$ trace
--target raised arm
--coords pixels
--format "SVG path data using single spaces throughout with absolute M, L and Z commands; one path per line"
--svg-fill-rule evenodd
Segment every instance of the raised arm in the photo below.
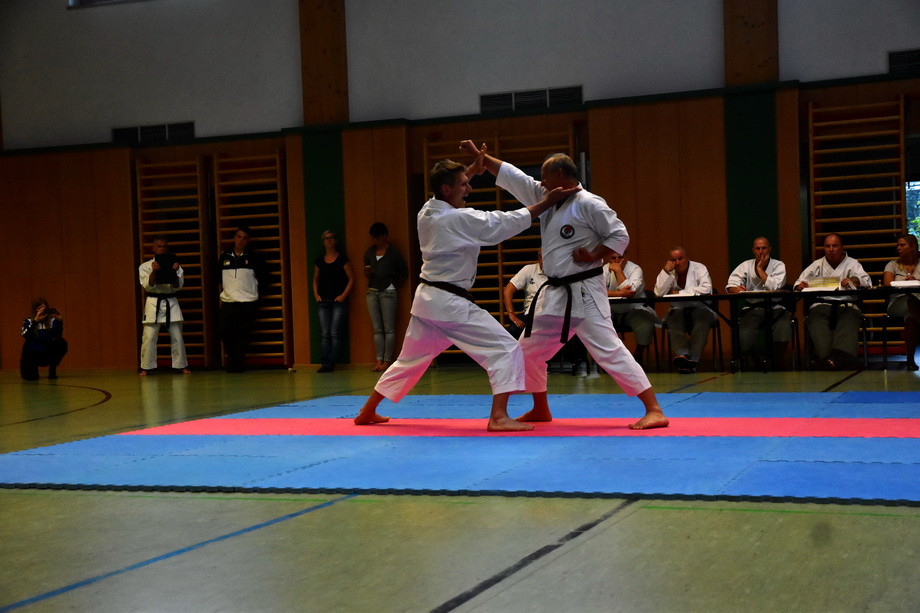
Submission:
M 484 143 L 481 148 L 477 148 L 472 140 L 465 140 L 460 143 L 460 150 L 477 158 L 477 162 L 481 157 L 481 162 L 482 168 L 494 175 L 497 175 L 503 162 L 500 160 L 486 153 L 487 147 Z

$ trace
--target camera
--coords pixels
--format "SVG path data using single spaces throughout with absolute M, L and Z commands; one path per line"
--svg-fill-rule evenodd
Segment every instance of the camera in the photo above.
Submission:
M 54 315 L 59 314 L 59 312 L 56 308 L 50 307 L 46 307 L 44 311 L 45 316 L 46 315 Z

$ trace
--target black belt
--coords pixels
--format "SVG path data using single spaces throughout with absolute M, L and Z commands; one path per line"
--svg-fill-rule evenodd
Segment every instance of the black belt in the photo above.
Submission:
M 168 294 L 157 294 L 148 294 L 148 297 L 156 297 L 157 301 L 156 305 L 154 323 L 158 323 L 159 308 L 163 301 L 166 301 L 165 318 L 165 322 L 168 327 L 171 323 L 171 309 L 167 299 L 174 298 L 178 295 L 174 293 Z
M 548 277 L 546 282 L 540 286 L 533 298 L 526 316 L 524 337 L 529 337 L 531 334 L 535 307 L 540 294 L 547 285 L 554 287 L 564 286 L 567 293 L 567 298 L 563 324 L 560 340 L 564 345 L 568 340 L 568 333 L 570 328 L 572 295 L 570 284 L 597 276 L 603 274 L 603 266 L 559 278 Z
M 446 291 L 475 303 L 474 296 L 467 290 L 447 282 L 435 281 L 430 281 L 420 277 L 419 281 L 424 284 Z

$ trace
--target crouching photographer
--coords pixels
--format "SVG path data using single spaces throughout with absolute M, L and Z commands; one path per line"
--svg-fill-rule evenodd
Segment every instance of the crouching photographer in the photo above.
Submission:
M 48 379 L 57 379 L 57 367 L 67 352 L 68 346 L 63 337 L 64 320 L 59 310 L 50 306 L 46 300 L 40 297 L 33 301 L 31 318 L 25 320 L 22 327 L 22 334 L 24 341 L 20 365 L 20 371 L 22 379 L 31 381 L 39 379 L 38 367 L 43 366 L 49 366 Z

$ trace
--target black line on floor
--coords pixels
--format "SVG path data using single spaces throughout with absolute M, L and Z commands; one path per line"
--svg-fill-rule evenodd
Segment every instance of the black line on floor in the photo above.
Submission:
M 432 613 L 446 613 L 453 610 L 527 567 L 545 556 L 586 533 L 598 525 L 634 504 L 639 499 L 628 499 L 618 506 L 592 521 L 579 527 L 560 538 L 556 543 L 545 546 L 527 556 L 511 566 L 496 574 L 468 590 L 437 607 L 432 609 Z
M 841 379 L 832 385 L 823 390 L 822 389 L 822 393 L 829 392 L 840 385 L 864 371 L 861 369 L 851 373 L 845 377 Z
M 92 404 L 67 411 L 50 415 L 43 416 L 21 421 L 4 424 L 0 424 L 0 427 L 18 425 L 71 414 L 80 411 L 98 406 L 112 399 L 112 394 L 106 390 L 85 386 L 56 384 L 54 387 L 72 387 L 80 389 L 86 389 L 102 393 L 103 399 Z

